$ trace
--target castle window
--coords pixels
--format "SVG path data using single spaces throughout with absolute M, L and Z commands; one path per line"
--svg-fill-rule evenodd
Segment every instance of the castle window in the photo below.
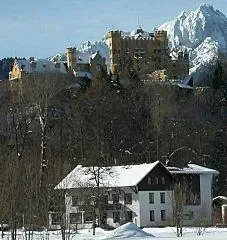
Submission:
M 55 65 L 56 68 L 60 68 L 60 62 L 56 62 Z
M 36 68 L 36 62 L 32 61 L 31 63 L 31 67 L 34 68 Z
M 44 63 L 43 65 L 44 69 L 46 66 Z

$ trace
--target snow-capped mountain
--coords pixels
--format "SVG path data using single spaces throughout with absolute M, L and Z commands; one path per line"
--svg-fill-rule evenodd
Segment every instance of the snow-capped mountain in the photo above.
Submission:
M 165 23 L 158 28 L 160 30 L 165 30 L 168 32 L 169 44 L 170 49 L 173 51 L 173 54 L 181 49 L 186 50 L 190 53 L 190 60 L 191 66 L 190 73 L 196 77 L 208 71 L 209 66 L 215 63 L 217 59 L 219 51 L 223 52 L 227 52 L 227 19 L 225 15 L 218 10 L 215 10 L 212 5 L 202 4 L 197 10 L 189 12 L 182 12 L 175 20 Z M 92 54 L 99 51 L 101 55 L 105 57 L 109 65 L 109 48 L 106 34 L 102 40 L 92 43 L 88 41 L 82 44 L 78 51 L 79 57 L 84 61 L 88 61 Z M 138 29 L 131 32 L 125 32 L 122 34 L 137 37 L 138 33 Z M 65 57 L 65 54 L 59 54 L 51 58 L 52 59 L 56 58 L 62 61 Z M 143 34 L 148 35 L 148 32 L 143 32 Z
M 98 51 L 102 56 L 106 58 L 107 63 L 108 65 L 110 61 L 109 52 L 109 46 L 107 37 L 104 37 L 101 41 L 97 41 L 92 43 L 90 41 L 86 41 L 86 42 L 82 44 L 78 50 L 79 57 L 83 60 L 83 61 L 88 62 L 92 54 L 97 52 Z
M 79 48 L 77 48 L 78 55 L 78 59 L 82 62 L 89 62 L 90 57 L 91 59 L 92 54 L 96 53 L 98 51 L 102 56 L 106 58 L 107 63 L 108 65 L 110 61 L 109 52 L 108 40 L 106 36 L 100 41 L 96 41 L 92 43 L 93 42 L 88 41 L 84 42 Z M 60 53 L 50 57 L 48 59 L 52 61 L 66 61 L 66 54 L 64 53 Z
M 200 74 L 207 71 L 209 65 L 214 64 L 217 59 L 219 51 L 223 52 L 227 52 L 227 19 L 225 15 L 218 10 L 215 10 L 212 5 L 202 4 L 197 10 L 190 12 L 183 12 L 174 20 L 161 25 L 158 29 L 167 31 L 169 39 L 169 45 L 171 49 L 185 49 L 189 51 L 190 55 L 190 61 L 192 65 L 190 72 L 192 74 Z

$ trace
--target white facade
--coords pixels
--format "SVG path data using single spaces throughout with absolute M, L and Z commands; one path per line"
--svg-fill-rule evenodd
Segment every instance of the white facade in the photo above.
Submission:
M 136 225 L 140 227 L 157 226 L 165 226 L 172 225 L 173 220 L 172 197 L 173 196 L 172 191 L 142 191 L 138 193 L 139 197 L 139 207 L 140 205 L 139 214 L 139 218 L 138 225 Z M 149 195 L 153 193 L 154 199 L 153 203 L 151 203 Z M 164 200 L 165 201 L 161 202 L 161 194 L 165 195 L 164 196 Z M 150 215 L 153 214 L 154 218 L 152 220 Z M 161 211 L 163 211 L 163 217 L 161 217 Z M 151 211 L 154 211 L 154 213 L 151 213 Z
M 57 187 L 59 189 L 66 189 L 66 195 L 65 199 L 66 209 L 66 217 L 67 227 L 76 228 L 92 227 L 94 212 L 96 216 L 100 215 L 100 219 L 96 223 L 104 223 L 109 226 L 116 227 L 129 221 L 133 222 L 139 227 L 162 226 L 168 226 L 173 225 L 176 218 L 174 215 L 174 181 L 176 175 L 192 179 L 187 183 L 194 187 L 192 191 L 193 201 L 185 202 L 183 208 L 183 217 L 184 225 L 194 225 L 198 220 L 205 219 L 207 225 L 212 224 L 212 193 L 213 177 L 219 173 L 217 171 L 192 164 L 188 165 L 188 167 L 183 169 L 177 168 L 167 168 L 159 162 L 154 163 L 146 165 L 114 166 L 111 170 L 112 177 L 104 171 L 103 182 L 107 187 L 100 187 L 100 200 L 104 199 L 105 202 L 100 201 L 104 205 L 98 204 L 102 209 L 102 213 L 98 214 L 98 207 L 92 207 L 89 202 L 87 205 L 78 202 L 73 204 L 73 199 L 77 196 L 88 201 L 91 197 L 91 188 L 94 192 L 95 187 L 88 184 L 89 175 L 86 168 L 79 166 L 72 171 Z M 75 217 L 76 213 L 79 216 L 78 221 L 72 221 L 71 217 Z M 84 181 L 90 187 L 81 187 Z M 92 216 L 88 216 L 87 212 L 90 212 Z M 187 195 L 190 196 L 190 191 Z

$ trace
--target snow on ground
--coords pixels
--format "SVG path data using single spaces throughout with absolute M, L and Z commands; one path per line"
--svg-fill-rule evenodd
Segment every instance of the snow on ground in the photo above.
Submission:
M 111 239 L 132 238 L 137 237 L 142 238 L 153 237 L 153 235 L 148 233 L 144 231 L 138 227 L 133 223 L 130 222 L 123 225 L 114 230 L 108 235 L 105 236 L 104 239 Z
M 183 238 L 177 238 L 176 233 L 176 228 L 171 227 L 161 228 L 143 228 L 143 230 L 137 227 L 133 224 L 126 224 L 112 231 L 106 231 L 96 227 L 95 236 L 92 235 L 92 229 L 86 229 L 80 230 L 77 234 L 74 232 L 71 233 L 70 236 L 66 237 L 67 240 L 94 240 L 115 239 L 120 240 L 118 239 L 143 240 L 141 239 L 152 240 L 157 239 L 164 240 L 174 240 L 172 239 L 192 240 L 196 239 L 203 240 L 227 240 L 227 228 L 207 228 L 202 236 L 197 236 L 196 232 L 197 228 L 183 228 Z M 48 232 L 44 231 L 42 232 L 34 232 L 33 237 L 29 238 L 32 240 L 62 240 L 60 231 L 52 231 Z M 25 236 L 23 231 L 18 231 L 17 240 L 26 240 Z M 6 232 L 4 236 L 3 240 L 10 240 L 10 232 Z

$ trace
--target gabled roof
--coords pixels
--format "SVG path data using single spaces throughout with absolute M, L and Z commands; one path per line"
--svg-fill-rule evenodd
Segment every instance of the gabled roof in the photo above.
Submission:
M 156 162 L 148 164 L 130 165 L 124 166 L 102 167 L 103 168 L 94 167 L 93 169 L 96 173 L 100 170 L 100 187 L 116 187 L 135 186 L 152 170 L 156 167 L 158 163 L 163 164 L 157 160 Z M 79 164 L 75 169 L 66 176 L 54 189 L 67 189 L 96 186 L 94 179 L 94 174 L 91 174 L 89 170 L 93 168 L 90 167 L 83 167 Z
M 201 174 L 212 174 L 217 175 L 220 173 L 216 170 L 204 167 L 194 164 L 188 164 L 188 166 L 183 168 L 171 167 L 167 167 L 167 169 L 172 173 L 177 174 L 180 173 L 178 174 L 183 173 L 190 174 L 188 173 Z

